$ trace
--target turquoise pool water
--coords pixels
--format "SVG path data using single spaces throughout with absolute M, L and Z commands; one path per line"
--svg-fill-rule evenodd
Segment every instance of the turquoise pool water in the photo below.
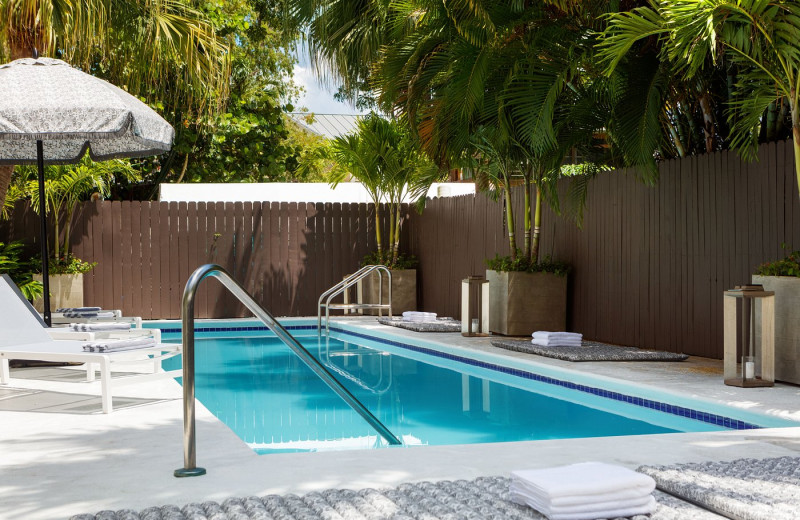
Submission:
M 731 428 L 752 428 L 758 425 L 712 414 L 637 398 L 534 374 L 494 367 L 485 363 L 467 364 L 446 356 L 427 356 L 419 349 L 407 350 L 343 332 L 334 332 L 329 339 L 319 339 L 315 331 L 295 330 L 290 331 L 376 416 L 407 445 L 442 445 L 721 430 Z M 383 443 L 373 430 L 271 333 L 244 330 L 231 337 L 202 337 L 232 335 L 218 332 L 204 333 L 199 329 L 196 344 L 196 398 L 258 453 L 380 447 Z M 165 368 L 177 368 L 181 361 L 172 359 Z M 165 339 L 178 338 L 178 334 L 165 334 Z

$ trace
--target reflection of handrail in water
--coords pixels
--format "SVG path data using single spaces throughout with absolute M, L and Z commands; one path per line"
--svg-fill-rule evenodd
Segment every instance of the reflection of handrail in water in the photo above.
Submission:
M 378 380 L 374 385 L 370 385 L 357 376 L 353 374 L 343 367 L 337 365 L 331 361 L 331 357 L 329 345 L 329 337 L 326 336 L 326 343 L 323 357 L 323 350 L 320 348 L 320 358 L 323 364 L 343 377 L 353 382 L 363 389 L 375 395 L 384 395 L 391 387 L 393 378 L 392 363 L 392 356 L 384 353 L 370 349 L 368 353 L 372 355 L 380 355 L 380 361 L 379 365 L 380 371 L 380 375 Z M 385 388 L 380 388 L 384 380 L 384 373 L 383 364 L 384 359 L 388 359 L 388 379 L 385 384 Z M 363 350 L 356 355 L 364 355 Z M 348 352 L 346 349 L 341 352 Z

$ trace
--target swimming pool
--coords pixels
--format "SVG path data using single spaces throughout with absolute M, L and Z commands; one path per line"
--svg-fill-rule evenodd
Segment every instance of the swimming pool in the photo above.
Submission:
M 442 351 L 419 342 L 399 341 L 391 335 L 333 327 L 331 337 L 318 338 L 314 326 L 296 322 L 286 328 L 406 445 L 444 445 L 531 440 L 746 429 L 768 426 L 790 426 L 794 423 L 709 404 L 651 395 L 627 384 L 613 388 L 609 381 L 560 372 L 550 367 L 515 367 Z M 285 346 L 258 322 L 196 323 L 196 390 L 198 400 L 258 453 L 268 453 L 381 447 L 384 443 L 366 422 L 353 411 Z M 161 325 L 165 341 L 180 341 L 179 329 Z M 180 360 L 165 361 L 165 368 L 177 368 Z

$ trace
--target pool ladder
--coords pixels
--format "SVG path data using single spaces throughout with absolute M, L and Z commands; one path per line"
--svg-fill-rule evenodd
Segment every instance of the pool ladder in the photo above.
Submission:
M 206 264 L 196 269 L 187 282 L 182 299 L 182 330 L 184 429 L 184 467 L 175 470 L 174 475 L 178 477 L 200 476 L 205 474 L 207 470 L 196 466 L 195 392 L 194 342 L 194 298 L 200 282 L 208 277 L 215 277 L 241 302 L 259 319 L 335 392 L 356 412 L 363 418 L 391 445 L 402 445 L 401 441 L 381 422 L 317 360 L 267 311 L 256 302 L 239 283 L 235 281 L 225 269 L 216 264 Z
M 354 273 L 347 276 L 340 282 L 322 293 L 318 301 L 318 311 L 317 330 L 321 335 L 322 327 L 322 319 L 323 307 L 325 314 L 325 332 L 329 332 L 330 309 L 340 309 L 346 312 L 351 310 L 378 309 L 381 315 L 383 310 L 388 310 L 388 316 L 392 318 L 392 279 L 391 272 L 386 265 L 366 265 Z M 378 275 L 378 303 L 348 303 L 345 291 L 371 274 L 376 271 Z M 383 276 L 384 272 L 388 278 L 388 302 L 383 304 Z M 345 303 L 331 303 L 331 299 L 345 292 Z

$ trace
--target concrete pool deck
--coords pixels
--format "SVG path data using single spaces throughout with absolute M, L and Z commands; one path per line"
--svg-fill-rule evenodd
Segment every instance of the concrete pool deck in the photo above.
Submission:
M 387 487 L 410 481 L 467 479 L 492 475 L 508 476 L 512 470 L 594 460 L 616 463 L 634 468 L 640 465 L 800 455 L 800 428 L 790 428 L 468 445 L 268 455 L 260 457 L 198 403 L 197 428 L 197 461 L 209 474 L 198 478 L 176 479 L 171 473 L 183 464 L 181 387 L 170 379 L 121 388 L 114 400 L 115 411 L 108 415 L 100 414 L 99 383 L 63 384 L 64 379 L 80 380 L 81 372 L 66 368 L 12 369 L 12 384 L 0 390 L 0 520 L 62 519 L 77 514 L 127 508 L 137 510 L 154 505 L 223 500 L 228 497 L 282 493 L 302 493 L 331 488 Z M 784 418 L 800 421 L 800 386 L 777 384 L 774 388 L 744 389 L 722 385 L 721 361 L 693 358 L 683 362 L 596 362 L 576 363 L 536 357 L 534 362 L 624 380 Z M 440 343 L 531 361 L 531 356 L 494 348 L 487 338 L 465 338 L 457 334 L 425 334 Z M 359 318 L 360 325 L 416 339 L 419 333 L 381 326 L 372 318 Z M 35 373 L 50 379 L 26 379 Z

